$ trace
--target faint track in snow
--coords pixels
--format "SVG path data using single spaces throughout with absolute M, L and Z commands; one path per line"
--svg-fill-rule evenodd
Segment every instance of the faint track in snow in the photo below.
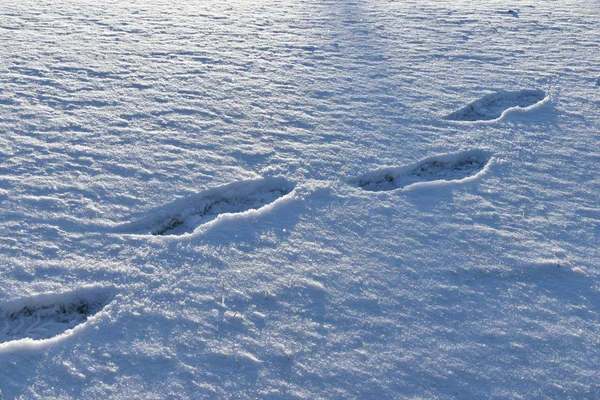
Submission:
M 487 95 L 469 104 L 463 108 L 447 115 L 444 119 L 452 121 L 465 121 L 469 122 L 480 121 L 488 121 L 495 120 L 503 116 L 504 113 L 515 108 L 527 108 L 537 104 L 546 98 L 546 93 L 542 90 L 520 90 L 518 91 L 502 91 Z
M 193 232 L 196 228 L 213 220 L 222 214 L 242 213 L 251 210 L 258 210 L 272 203 L 291 192 L 294 188 L 294 184 L 282 178 L 261 178 L 243 181 L 207 190 L 186 198 L 179 199 L 157 210 L 150 212 L 148 216 L 133 222 L 123 224 L 116 228 L 117 233 L 165 235 L 180 235 Z
M 114 297 L 114 291 L 112 287 L 91 286 L 70 292 L 58 293 L 45 293 L 15 300 L 0 305 L 0 343 L 27 338 L 38 340 L 52 338 L 87 321 L 87 319 L 102 310 Z
M 403 188 L 419 184 L 425 184 L 444 183 L 478 177 L 483 173 L 491 158 L 491 154 L 482 150 L 471 150 L 463 152 L 447 154 L 430 157 L 419 162 L 405 166 L 379 169 L 363 175 L 354 180 L 355 184 L 365 190 L 372 191 L 386 191 Z

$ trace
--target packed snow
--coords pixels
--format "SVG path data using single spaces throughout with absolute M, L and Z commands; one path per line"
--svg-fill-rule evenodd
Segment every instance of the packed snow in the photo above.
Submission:
M 88 317 L 93 315 L 100 311 L 113 297 L 111 288 L 95 287 L 84 287 L 78 290 L 66 293 L 48 293 L 36 295 L 6 303 L 0 310 L 0 343 L 9 342 L 5 347 L 0 344 L 0 353 L 4 350 L 14 348 L 20 345 L 24 348 L 36 344 L 43 344 L 42 339 L 54 338 L 66 331 L 72 332 L 73 328 L 87 321 Z M 23 341 L 17 339 L 30 339 Z
M 541 90 L 518 90 L 520 91 L 494 93 L 483 97 L 482 99 L 475 101 L 462 109 L 447 115 L 445 119 L 459 121 L 480 121 L 493 120 L 502 117 L 505 113 L 518 108 L 530 108 L 542 102 L 545 98 L 545 93 Z
M 365 190 L 377 191 L 419 187 L 425 186 L 429 187 L 435 184 L 454 182 L 463 182 L 467 179 L 473 179 L 482 175 L 485 171 L 491 157 L 485 152 L 475 150 L 452 154 L 435 156 L 411 165 L 393 168 L 386 168 L 368 173 L 358 179 L 358 185 Z
M 190 197 L 178 200 L 158 210 L 152 210 L 148 212 L 148 216 L 134 222 L 125 224 L 117 228 L 115 232 L 125 232 L 159 235 L 178 235 L 194 232 L 198 226 L 202 226 L 221 215 L 238 214 L 251 210 L 260 210 L 269 206 L 278 199 L 290 193 L 294 186 L 283 179 L 258 179 L 239 182 L 208 190 Z
M 600 15 L 594 2 L 584 1 L 321 1 L 7 0 L 0 3 L 0 399 L 180 399 L 219 398 L 303 399 L 459 398 L 600 398 L 600 87 Z

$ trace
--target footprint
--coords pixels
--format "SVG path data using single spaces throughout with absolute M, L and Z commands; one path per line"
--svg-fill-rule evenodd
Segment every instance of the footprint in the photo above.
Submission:
M 386 168 L 370 172 L 356 179 L 355 183 L 364 190 L 373 191 L 385 191 L 409 187 L 416 184 L 422 184 L 446 183 L 452 181 L 458 181 L 479 176 L 483 173 L 491 158 L 491 154 L 482 150 L 471 150 L 463 152 L 448 154 L 431 157 L 414 164 L 393 168 Z
M 498 119 L 507 111 L 514 108 L 526 108 L 541 102 L 546 96 L 544 91 L 540 90 L 522 90 L 518 91 L 502 91 L 484 96 L 484 97 L 471 103 L 465 107 L 444 117 L 444 119 L 454 121 L 488 121 Z
M 259 178 L 235 183 L 207 190 L 190 197 L 180 199 L 154 211 L 148 216 L 137 221 L 124 224 L 116 228 L 117 233 L 165 235 L 180 235 L 193 232 L 196 228 L 226 213 L 239 213 L 250 210 L 259 209 L 290 193 L 294 188 L 293 184 L 282 178 Z
M 114 297 L 114 288 L 110 287 L 91 286 L 70 292 L 58 293 L 45 293 L 11 301 L 0 305 L 0 343 L 26 338 L 37 340 L 52 338 L 85 322 L 88 318 L 103 309 Z

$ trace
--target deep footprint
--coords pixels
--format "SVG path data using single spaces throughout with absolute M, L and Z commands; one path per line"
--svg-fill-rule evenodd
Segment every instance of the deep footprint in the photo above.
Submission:
M 293 184 L 282 178 L 262 178 L 239 182 L 207 190 L 192 196 L 178 200 L 154 211 L 148 216 L 136 221 L 119 226 L 116 230 L 119 233 L 163 235 L 180 235 L 193 232 L 196 228 L 216 218 L 221 214 L 230 213 L 238 213 L 263 207 L 290 193 L 295 188 Z
M 432 182 L 445 182 L 462 180 L 466 178 L 478 176 L 489 162 L 491 158 L 491 154 L 482 150 L 471 150 L 465 152 L 435 156 L 407 166 L 392 168 L 386 168 L 370 172 L 360 177 L 356 181 L 357 185 L 365 190 L 372 191 L 386 191 L 403 188 L 419 183 Z
M 52 338 L 87 321 L 88 318 L 103 309 L 114 297 L 114 291 L 110 288 L 96 286 L 63 293 L 46 293 L 11 301 L 0 306 L 0 343 L 26 338 L 37 340 Z
M 471 103 L 465 107 L 444 117 L 445 120 L 460 121 L 488 121 L 500 118 L 504 112 L 512 108 L 527 108 L 542 101 L 546 96 L 544 91 L 540 90 L 522 90 L 518 91 L 503 91 L 487 95 L 480 99 Z

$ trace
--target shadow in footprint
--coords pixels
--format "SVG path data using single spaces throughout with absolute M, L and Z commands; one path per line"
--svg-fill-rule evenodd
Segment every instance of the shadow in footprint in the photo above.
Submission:
M 544 90 L 522 90 L 518 91 L 502 91 L 484 96 L 484 97 L 471 103 L 465 107 L 444 117 L 444 119 L 454 121 L 489 121 L 498 119 L 507 111 L 514 108 L 527 108 L 536 104 L 544 100 L 546 96 Z
M 45 293 L 15 300 L 0 305 L 0 343 L 26 338 L 37 340 L 51 338 L 58 335 L 83 323 L 91 316 L 103 309 L 114 297 L 114 288 L 108 287 L 93 286 L 69 292 L 59 293 Z
M 148 216 L 136 221 L 124 224 L 116 228 L 114 232 L 121 233 L 163 235 L 181 235 L 192 232 L 198 227 L 216 218 L 221 214 L 236 213 L 259 209 L 272 203 L 291 192 L 295 188 L 292 183 L 282 178 L 259 178 L 235 183 L 207 190 L 192 196 L 178 200 L 151 212 Z
M 354 182 L 364 190 L 373 191 L 386 191 L 408 187 L 418 184 L 424 184 L 445 183 L 453 181 L 463 181 L 468 178 L 472 179 L 483 174 L 491 158 L 491 153 L 479 149 L 462 152 L 440 155 L 428 158 L 417 163 L 401 167 L 380 169 L 368 173 L 358 178 Z

